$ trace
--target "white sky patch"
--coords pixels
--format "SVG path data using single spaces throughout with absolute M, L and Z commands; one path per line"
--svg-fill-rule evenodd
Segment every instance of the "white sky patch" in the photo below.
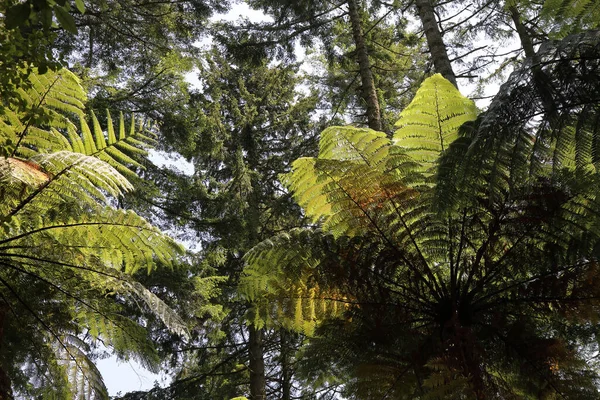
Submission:
M 152 149 L 148 151 L 148 158 L 151 162 L 160 167 L 166 167 L 173 170 L 181 172 L 188 176 L 192 176 L 194 173 L 194 167 L 193 163 L 187 161 L 185 158 L 178 154 L 174 153 L 169 153 L 162 151 L 158 151 Z
M 145 369 L 135 361 L 118 361 L 115 355 L 106 359 L 98 360 L 96 364 L 101 373 L 110 396 L 114 396 L 121 392 L 121 394 L 137 391 L 145 391 L 151 389 L 156 381 L 162 387 L 166 386 L 171 382 L 171 378 L 165 374 L 153 374 Z
M 228 13 L 224 14 L 217 14 L 210 18 L 212 22 L 221 21 L 234 22 L 240 20 L 247 19 L 251 22 L 272 22 L 274 21 L 272 17 L 265 15 L 262 11 L 258 10 L 254 10 L 249 7 L 249 5 L 245 3 L 237 3 L 232 5 L 231 9 Z

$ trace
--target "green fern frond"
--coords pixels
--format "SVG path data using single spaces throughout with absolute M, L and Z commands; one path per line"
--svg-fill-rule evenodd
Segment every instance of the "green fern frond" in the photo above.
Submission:
M 569 34 L 598 28 L 600 25 L 600 6 L 596 0 L 546 0 L 543 4 L 541 12 L 541 17 L 550 24 L 553 29 L 550 33 L 551 38 L 562 38 Z
M 31 86 L 27 90 L 19 89 L 22 104 L 5 108 L 5 112 L 0 119 L 0 142 L 3 155 L 13 157 L 28 158 L 39 152 L 48 152 L 65 149 L 65 138 L 59 131 L 75 131 L 73 119 L 83 116 L 84 103 L 87 97 L 77 77 L 65 68 L 56 72 L 50 71 L 43 75 L 37 74 L 35 70 L 29 75 Z
M 597 62 L 597 55 L 600 50 L 600 33 L 594 32 L 569 36 L 561 41 L 545 43 L 537 53 L 544 62 L 541 72 L 544 79 L 533 73 L 532 66 L 528 64 L 516 70 L 502 87 L 487 111 L 475 121 L 464 126 L 460 137 L 442 158 L 438 188 L 441 201 L 446 205 L 461 202 L 468 204 L 473 201 L 473 196 L 485 194 L 491 203 L 501 201 L 523 186 L 544 179 L 558 179 L 564 171 L 574 171 L 581 176 L 598 172 L 598 149 L 600 134 L 598 127 L 600 115 L 597 105 L 600 101 L 596 88 L 600 83 Z M 457 186 L 467 188 L 460 194 L 454 192 Z M 570 93 L 567 100 L 560 93 Z M 450 181 L 453 187 L 446 186 Z
M 432 174 L 439 156 L 458 136 L 458 130 L 465 122 L 474 120 L 477 115 L 476 107 L 473 102 L 460 94 L 456 87 L 439 74 L 435 74 L 423 81 L 414 98 L 408 106 L 404 109 L 395 125 L 399 129 L 394 133 L 393 142 L 402 148 L 419 163 L 423 165 L 424 170 Z
M 468 378 L 464 377 L 463 374 L 450 366 L 441 358 L 430 359 L 426 366 L 433 371 L 423 382 L 423 386 L 427 391 L 423 400 L 429 400 L 476 399 L 475 395 L 470 388 L 470 384 Z
M 280 234 L 269 240 L 262 242 L 247 253 L 244 259 L 247 265 L 238 287 L 243 295 L 255 305 L 253 323 L 258 326 L 275 321 L 290 329 L 312 335 L 319 321 L 328 318 L 339 316 L 352 303 L 332 286 L 328 284 L 326 277 L 319 275 L 325 272 L 320 264 L 322 260 L 326 258 L 324 252 L 327 247 L 327 235 L 310 230 L 295 229 L 289 232 Z
M 374 166 L 378 165 L 386 156 L 390 143 L 389 139 L 386 138 L 385 133 L 363 128 L 336 126 L 325 129 L 321 134 L 321 138 L 319 144 L 319 159 L 325 159 L 347 161 L 357 161 L 361 162 L 367 160 Z
M 145 329 L 135 321 L 121 316 L 123 301 L 139 305 L 144 312 L 154 313 L 172 331 L 182 336 L 187 336 L 187 326 L 164 302 L 132 278 L 132 274 L 144 267 L 150 272 L 158 265 L 173 266 L 183 251 L 182 247 L 134 212 L 112 208 L 116 198 L 133 187 L 124 175 L 135 175 L 133 169 L 141 167 L 136 157 L 145 154 L 144 146 L 153 140 L 131 121 L 130 129 L 126 130 L 122 114 L 116 131 L 109 114 L 106 132 L 102 130 L 96 117 L 92 115 L 92 129 L 84 120 L 83 105 L 85 94 L 76 77 L 66 70 L 39 75 L 33 72 L 31 89 L 22 93 L 23 107 L 9 106 L 0 118 L 0 223 L 0 257 L 2 288 L 12 295 L 16 305 L 26 311 L 43 342 L 58 342 L 59 358 L 46 357 L 39 362 L 46 364 L 36 369 L 42 372 L 51 368 L 59 375 L 48 378 L 47 386 L 63 387 L 66 383 L 60 376 L 64 370 L 70 378 L 70 389 L 76 398 L 107 398 L 100 375 L 89 358 L 86 343 L 79 341 L 77 334 L 86 329 L 94 339 L 100 339 L 123 358 L 136 357 L 148 367 L 156 369 L 158 358 Z M 30 306 L 14 287 L 19 287 L 21 277 L 48 289 L 48 298 Z M 37 314 L 36 307 L 45 307 L 49 303 L 60 305 L 61 318 L 67 319 L 56 324 Z M 48 392 L 33 387 L 30 392 L 44 395 Z M 81 132 L 73 123 L 79 117 Z
M 89 345 L 76 336 L 70 335 L 61 338 L 61 345 L 55 345 L 59 363 L 65 366 L 65 371 L 72 393 L 73 399 L 100 400 L 109 400 L 108 392 L 101 374 L 92 360 L 88 357 Z
M 135 321 L 117 314 L 104 315 L 87 308 L 80 308 L 77 315 L 77 321 L 79 325 L 86 328 L 88 333 L 94 341 L 101 340 L 102 344 L 108 348 L 112 349 L 119 359 L 126 361 L 132 359 L 136 361 L 146 369 L 155 373 L 159 373 L 160 359 L 146 329 L 141 326 Z
M 92 129 L 86 122 L 84 108 L 86 94 L 77 77 L 65 68 L 56 72 L 50 71 L 43 75 L 39 75 L 35 71 L 30 74 L 31 87 L 26 90 L 20 89 L 24 104 L 5 108 L 5 114 L 0 117 L 0 155 L 29 159 L 39 153 L 50 153 L 56 151 L 70 151 L 100 158 L 125 175 L 131 177 L 136 176 L 131 168 L 142 168 L 138 158 L 146 154 L 145 147 L 154 142 L 153 135 L 140 124 L 138 128 L 132 115 L 129 128 L 126 128 L 125 119 L 121 113 L 117 131 L 107 110 L 107 131 L 102 129 L 96 116 L 92 113 L 91 118 Z M 79 119 L 80 132 L 76 124 Z
M 130 129 L 126 129 L 123 114 L 120 115 L 118 132 L 115 132 L 114 124 L 109 112 L 107 110 L 107 128 L 106 133 L 103 131 L 97 118 L 93 112 L 91 113 L 92 125 L 92 130 L 83 118 L 80 121 L 83 140 L 82 153 L 95 156 L 106 162 L 127 176 L 137 176 L 131 169 L 132 167 L 143 168 L 141 164 L 136 160 L 140 155 L 144 156 L 148 153 L 143 149 L 155 141 L 143 128 L 143 124 L 136 128 L 134 117 L 131 118 Z M 80 138 L 73 138 L 76 141 Z

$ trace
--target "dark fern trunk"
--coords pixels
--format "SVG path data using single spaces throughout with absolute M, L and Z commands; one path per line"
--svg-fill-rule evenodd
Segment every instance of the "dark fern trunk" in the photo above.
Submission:
M 416 0 L 415 4 L 419 18 L 423 26 L 424 32 L 435 70 L 457 87 L 456 77 L 453 70 L 440 30 L 438 26 L 433 6 L 430 0 Z
M 359 66 L 361 81 L 362 99 L 365 100 L 368 125 L 373 130 L 382 131 L 381 113 L 370 62 L 362 28 L 362 22 L 357 4 L 357 0 L 348 0 L 349 16 L 353 37 L 356 48 L 356 53 Z
M 266 400 L 266 391 L 265 368 L 263 353 L 263 331 L 254 327 L 253 325 L 249 325 L 249 357 L 250 379 L 250 400 Z
M 13 398 L 11 385 L 11 381 L 7 374 L 2 365 L 0 365 L 0 400 L 12 400 Z M 0 301 L 0 350 L 2 349 L 4 334 L 4 326 L 6 313 L 8 312 L 8 308 L 6 304 Z

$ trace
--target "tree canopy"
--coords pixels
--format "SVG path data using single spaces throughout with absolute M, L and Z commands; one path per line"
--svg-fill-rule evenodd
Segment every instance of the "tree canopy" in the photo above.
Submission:
M 242 3 L 205 0 L 166 1 L 126 0 L 3 0 L 0 5 L 0 375 L 0 399 L 108 399 L 110 394 L 94 361 L 105 356 L 136 360 L 146 369 L 165 372 L 174 380 L 165 386 L 121 395 L 122 399 L 434 399 L 598 399 L 600 373 L 598 369 L 600 297 L 598 290 L 600 128 L 600 9 L 593 0 L 419 1 L 346 0 L 334 2 L 271 0 L 246 0 L 242 4 L 265 15 L 260 23 L 243 17 L 226 23 L 219 18 Z

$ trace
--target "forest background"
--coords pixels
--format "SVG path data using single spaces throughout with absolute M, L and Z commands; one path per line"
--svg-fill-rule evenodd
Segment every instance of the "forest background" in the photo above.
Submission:
M 244 3 L 268 17 L 264 20 L 221 20 L 211 17 L 236 10 L 236 2 L 116 0 L 3 0 L 1 8 L 0 91 L 2 95 L 0 173 L 2 235 L 0 239 L 0 398 L 109 398 L 97 361 L 108 356 L 140 362 L 147 369 L 173 376 L 171 385 L 119 395 L 119 399 L 215 399 L 454 398 L 597 398 L 599 378 L 597 364 L 600 301 L 597 261 L 600 214 L 597 198 L 599 158 L 600 7 L 594 0 L 371 1 L 349 0 L 334 2 L 251 0 Z M 192 165 L 185 170 L 152 164 L 146 156 L 148 149 Z M 479 102 L 480 110 L 458 91 Z

